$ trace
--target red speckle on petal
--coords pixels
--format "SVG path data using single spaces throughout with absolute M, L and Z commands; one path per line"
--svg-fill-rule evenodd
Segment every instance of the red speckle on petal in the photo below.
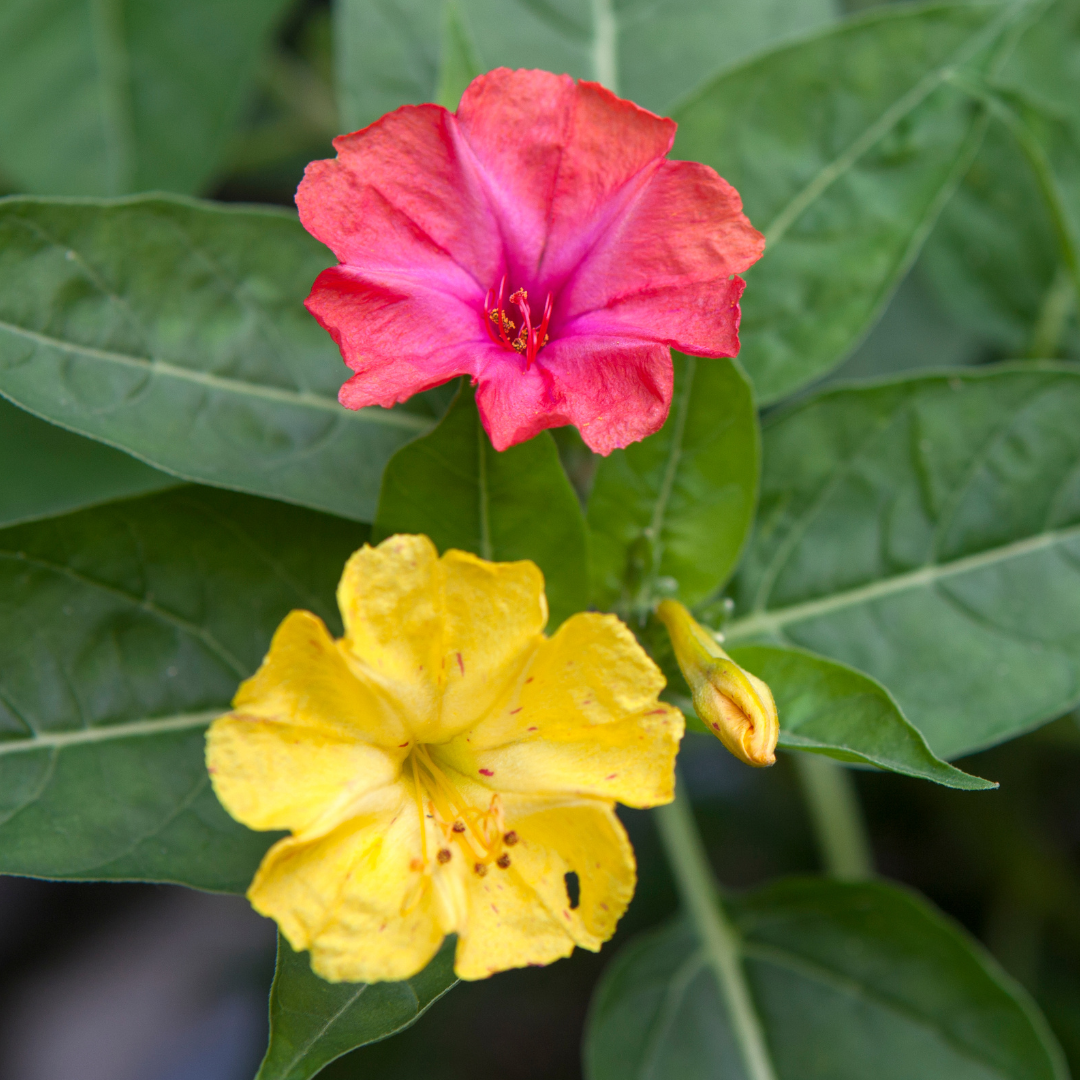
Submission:
M 465 667 L 462 656 L 461 652 L 457 652 L 456 655 L 458 666 L 463 677 L 465 673 Z
M 618 775 L 617 773 L 613 773 L 604 778 L 609 781 L 615 779 Z
M 510 711 L 509 715 L 515 715 L 521 712 L 523 707 L 519 707 Z
M 534 677 L 530 677 L 525 680 L 526 685 L 534 681 Z
M 530 732 L 539 730 L 537 726 L 531 726 L 527 728 L 527 731 L 531 731 Z
M 658 709 L 649 712 L 644 715 L 666 715 L 666 709 Z
M 480 774 L 491 778 L 494 774 L 493 770 L 481 768 L 479 771 Z
M 399 748 L 404 748 L 409 746 L 410 742 L 408 741 L 402 744 L 399 744 Z

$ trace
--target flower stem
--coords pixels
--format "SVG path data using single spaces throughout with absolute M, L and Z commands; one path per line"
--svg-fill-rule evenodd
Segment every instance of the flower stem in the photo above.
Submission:
M 680 896 L 698 936 L 726 1007 L 733 1032 L 749 1080 L 777 1080 L 767 1049 L 761 1025 L 753 1004 L 740 957 L 737 933 L 726 918 L 708 860 L 695 824 L 683 781 L 678 778 L 675 801 L 654 811 L 660 836 L 675 877 Z
M 838 879 L 851 881 L 868 879 L 874 875 L 872 854 L 853 779 L 849 771 L 836 761 L 823 755 L 802 752 L 793 755 L 804 795 L 809 808 L 823 865 L 828 874 Z

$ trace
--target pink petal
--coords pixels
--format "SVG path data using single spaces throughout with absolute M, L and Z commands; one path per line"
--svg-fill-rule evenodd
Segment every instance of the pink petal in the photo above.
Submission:
M 490 354 L 505 355 L 504 350 L 493 345 L 484 330 L 481 303 L 468 304 L 444 293 L 424 288 L 403 275 L 396 280 L 388 274 L 381 280 L 348 267 L 329 268 L 319 276 L 305 305 L 338 344 L 347 363 L 356 373 L 339 391 L 340 403 L 354 409 L 376 404 L 387 407 L 461 374 L 475 375 L 492 359 Z
M 765 241 L 744 216 L 738 193 L 709 167 L 692 162 L 665 162 L 583 261 L 560 297 L 558 333 L 598 333 L 603 326 L 638 337 L 666 342 L 684 351 L 706 356 L 734 356 L 738 350 L 738 300 L 744 284 L 734 276 L 751 266 L 761 255 Z
M 589 448 L 604 455 L 650 435 L 662 426 L 670 407 L 673 378 L 670 351 L 666 346 L 644 342 L 578 336 L 554 341 L 542 350 L 537 362 L 527 371 L 522 357 L 519 364 L 492 363 L 480 374 L 477 402 L 483 424 L 498 451 L 530 438 L 547 428 L 575 424 Z
M 309 232 L 332 249 L 342 263 L 370 268 L 435 269 L 444 264 L 460 268 L 473 278 L 482 296 L 502 271 L 502 247 L 498 226 L 469 161 L 461 161 L 455 118 L 439 105 L 405 106 L 358 132 L 333 140 L 338 158 L 309 163 L 295 198 L 302 222 Z
M 671 148 L 676 125 L 615 96 L 601 86 L 542 71 L 514 71 L 498 69 L 474 80 L 464 93 L 457 114 L 462 136 L 473 153 L 504 229 L 512 277 L 535 286 L 568 273 L 614 210 L 610 203 L 628 185 L 644 183 Z

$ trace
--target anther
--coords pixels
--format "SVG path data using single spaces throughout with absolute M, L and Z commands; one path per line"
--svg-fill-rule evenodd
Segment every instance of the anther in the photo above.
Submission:
M 511 859 L 509 855 L 504 852 L 497 860 L 497 866 L 503 869 L 507 869 L 511 864 Z
M 487 865 L 481 862 L 474 863 L 474 872 L 481 877 L 485 876 L 487 872 Z
M 503 841 L 506 846 L 513 846 L 518 843 L 519 837 L 515 831 L 512 830 L 503 835 Z
M 452 852 L 447 848 L 443 848 L 438 851 L 436 858 L 440 864 L 446 864 L 451 860 Z
M 456 833 L 464 833 L 466 830 L 466 826 L 464 822 L 460 820 L 456 820 L 452 826 L 452 831 Z

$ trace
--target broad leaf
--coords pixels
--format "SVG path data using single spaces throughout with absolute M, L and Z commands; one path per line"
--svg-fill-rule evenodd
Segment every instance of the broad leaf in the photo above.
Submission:
M 1070 710 L 1080 699 L 1080 402 L 1080 369 L 1047 365 L 940 374 L 827 392 L 769 420 L 764 431 L 764 466 L 758 527 L 735 585 L 738 617 L 724 628 L 729 643 L 757 639 L 800 646 L 865 671 L 886 686 L 938 755 L 949 759 L 1015 736 Z
M 58 515 L 93 505 L 179 485 L 178 479 L 153 469 L 130 456 L 47 423 L 0 399 L 0 528 L 21 522 Z
M 743 305 L 741 362 L 752 378 L 760 401 L 773 401 L 827 372 L 844 359 L 872 324 L 914 258 L 941 207 L 965 171 L 982 135 L 983 123 L 968 97 L 946 81 L 958 65 L 986 65 L 1003 33 L 1019 15 L 1016 7 L 990 4 L 880 9 L 795 45 L 777 49 L 713 81 L 674 113 L 680 125 L 675 155 L 711 164 L 741 192 L 750 220 L 767 235 L 767 249 L 760 263 L 749 271 Z
M 405 982 L 367 984 L 326 982 L 312 972 L 307 954 L 297 954 L 279 935 L 277 965 L 270 998 L 270 1042 L 256 1080 L 308 1080 L 330 1062 L 353 1049 L 397 1033 L 414 1023 L 436 1000 L 454 986 L 457 980 L 453 970 L 454 940 L 448 940 L 426 969 Z
M 397 447 L 432 426 L 432 414 L 375 408 L 351 412 L 338 405 L 335 394 L 347 374 L 334 343 L 301 306 L 316 275 L 332 261 L 328 251 L 306 234 L 294 216 L 279 211 L 228 208 L 176 198 L 142 197 L 110 202 L 12 198 L 0 201 L 0 393 L 46 419 L 121 448 L 162 469 L 190 479 L 278 498 L 370 522 L 384 464 Z M 409 408 L 425 410 L 423 398 Z
M 616 450 L 599 464 L 588 505 L 594 601 L 600 608 L 616 608 L 625 615 L 650 608 L 659 594 L 671 594 L 692 605 L 714 593 L 724 582 L 736 563 L 752 521 L 759 471 L 760 439 L 750 386 L 738 366 L 731 360 L 701 360 L 677 356 L 675 391 L 671 414 L 659 433 L 624 450 Z
M 312 610 L 338 629 L 333 594 L 345 559 L 366 537 L 362 526 L 285 505 L 212 490 L 186 488 L 0 531 L 0 872 L 75 879 L 135 879 L 171 881 L 214 890 L 244 890 L 273 835 L 250 832 L 229 818 L 212 793 L 202 756 L 207 723 L 227 709 L 239 682 L 257 668 L 279 621 L 294 607 Z
M 834 0 L 759 0 L 751 4 L 732 4 L 719 0 L 669 0 L 662 4 L 632 0 L 628 3 L 512 0 L 386 0 L 377 4 L 364 0 L 336 0 L 335 10 L 340 110 L 349 128 L 361 127 L 401 104 L 437 100 L 439 87 L 459 83 L 447 77 L 447 68 L 460 72 L 463 54 L 478 72 L 498 67 L 539 68 L 601 82 L 647 108 L 663 113 L 706 77 L 777 40 L 829 22 L 838 13 Z
M 914 1080 L 1068 1080 L 1061 1050 L 1032 1002 L 973 940 L 914 895 L 888 885 L 788 879 L 734 901 L 729 906 L 742 937 L 742 952 L 752 993 L 778 1080 Z M 681 921 L 640 939 L 621 952 L 602 978 L 593 1003 L 584 1047 L 588 1080 L 703 1080 L 715 1077 L 746 1080 L 710 966 L 690 927 Z
M 800 650 L 763 646 L 732 647 L 731 656 L 741 665 L 768 683 L 776 701 L 781 728 L 780 745 L 789 749 L 815 752 L 844 761 L 875 765 L 880 768 L 966 790 L 982 790 L 996 787 L 993 783 L 968 774 L 937 759 L 920 732 L 909 723 L 888 691 L 873 679 L 846 666 Z
M 446 416 L 434 431 L 400 450 L 386 468 L 373 534 L 376 541 L 394 533 L 425 533 L 442 552 L 452 547 L 499 561 L 533 559 L 544 573 L 552 630 L 572 613 L 584 609 L 588 602 L 588 568 L 585 527 L 580 506 L 560 463 L 554 442 L 549 432 L 500 453 L 495 451 L 481 425 L 471 388 L 464 384 Z
M 193 194 L 205 187 L 218 167 L 241 109 L 246 103 L 259 54 L 286 5 L 285 0 L 187 0 L 183 3 L 89 2 L 85 0 L 5 0 L 0 7 L 0 170 L 21 190 L 40 194 L 113 195 L 154 188 Z

